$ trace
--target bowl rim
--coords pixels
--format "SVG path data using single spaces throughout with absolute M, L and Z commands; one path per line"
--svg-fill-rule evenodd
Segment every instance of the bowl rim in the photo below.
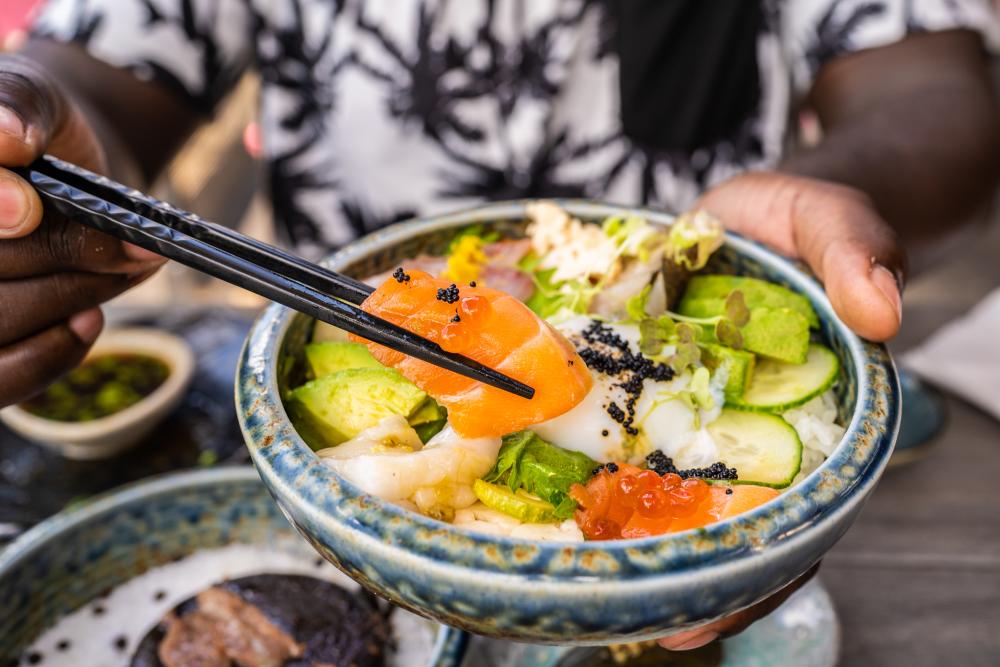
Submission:
M 37 552 L 48 547 L 67 531 L 86 525 L 108 513 L 146 499 L 171 494 L 178 491 L 210 485 L 250 483 L 263 483 L 256 469 L 250 464 L 168 472 L 133 481 L 88 498 L 80 505 L 66 508 L 42 521 L 26 531 L 0 550 L 0 581 L 22 562 L 29 559 Z M 465 653 L 469 637 L 463 630 L 439 624 L 428 665 L 443 667 L 456 667 Z
M 31 438 L 50 443 L 69 441 L 91 440 L 126 430 L 146 420 L 155 419 L 158 412 L 170 406 L 173 400 L 184 392 L 193 376 L 195 368 L 194 352 L 184 339 L 169 332 L 150 327 L 126 327 L 108 329 L 98 338 L 81 363 L 106 354 L 131 352 L 156 357 L 169 366 L 169 375 L 154 391 L 133 405 L 101 418 L 82 422 L 60 421 L 34 415 L 17 404 L 0 409 L 0 418 L 10 426 Z
M 333 522 L 341 530 L 362 535 L 396 552 L 401 548 L 430 567 L 442 564 L 427 540 L 437 530 L 460 536 L 470 547 L 494 553 L 499 549 L 512 557 L 479 558 L 473 563 L 447 562 L 447 566 L 553 580 L 547 564 L 558 561 L 571 564 L 559 569 L 560 577 L 595 579 L 594 567 L 579 566 L 582 556 L 608 554 L 635 563 L 648 563 L 643 576 L 671 577 L 713 567 L 769 545 L 790 541 L 820 520 L 845 509 L 846 502 L 874 486 L 888 462 L 900 424 L 899 386 L 895 366 L 884 345 L 862 340 L 835 316 L 821 285 L 801 265 L 735 233 L 727 232 L 725 242 L 741 255 L 768 266 L 816 306 L 843 344 L 857 375 L 857 397 L 845 435 L 823 463 L 797 485 L 751 511 L 702 528 L 646 538 L 595 542 L 544 542 L 479 533 L 441 522 L 367 494 L 323 464 L 297 433 L 284 408 L 278 384 L 277 352 L 297 313 L 274 303 L 261 313 L 247 337 L 237 372 L 236 399 L 239 421 L 253 462 L 275 497 L 293 500 L 313 520 Z M 415 219 L 383 228 L 332 254 L 323 264 L 338 269 L 380 250 L 422 235 L 478 222 L 524 219 L 524 206 L 535 198 L 485 204 L 442 215 Z M 654 223 L 669 224 L 675 217 L 662 211 L 574 199 L 549 198 L 572 215 L 589 220 L 615 215 L 639 215 Z M 872 439 L 867 457 L 852 461 L 852 452 L 864 437 Z M 622 572 L 608 572 L 603 578 L 621 585 Z M 873 401 L 881 401 L 879 416 L 863 408 Z M 885 385 L 883 391 L 876 391 L 872 381 L 877 375 Z M 272 457 L 280 458 L 285 474 L 278 474 Z M 290 443 L 290 451 L 277 451 L 276 444 Z M 793 499 L 807 509 L 795 513 Z M 522 557 L 528 548 L 536 557 Z

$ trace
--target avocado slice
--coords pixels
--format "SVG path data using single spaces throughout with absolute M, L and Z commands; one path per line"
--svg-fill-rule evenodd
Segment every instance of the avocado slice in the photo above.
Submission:
M 771 308 L 762 307 L 750 309 L 750 320 L 741 330 L 745 350 L 781 361 L 794 364 L 804 364 L 807 358 L 809 342 L 809 327 L 807 319 L 798 312 L 787 308 Z
M 304 348 L 304 355 L 312 378 L 318 378 L 351 368 L 382 368 L 383 366 L 371 355 L 366 346 L 362 344 L 351 342 L 321 342 L 308 344 Z
M 409 417 L 408 421 L 420 438 L 425 444 L 435 435 L 442 430 L 447 421 L 447 411 L 432 398 L 428 397 L 426 401 Z
M 751 309 L 759 307 L 776 308 L 786 308 L 796 311 L 805 317 L 810 328 L 817 328 L 819 323 L 817 315 L 806 297 L 782 286 L 759 279 L 748 277 L 724 275 L 700 275 L 690 278 L 677 312 L 687 314 L 688 309 L 692 311 L 691 317 L 713 317 L 724 313 L 724 301 L 732 291 L 737 290 L 742 292 L 747 307 Z
M 319 378 L 297 388 L 290 393 L 287 404 L 304 439 L 314 448 L 338 445 L 356 436 L 362 431 L 375 425 L 388 416 L 397 414 L 409 419 L 428 399 L 427 394 L 394 370 L 385 368 L 353 368 L 339 371 Z
M 715 343 L 705 343 L 700 345 L 702 352 L 702 360 L 706 367 L 714 373 L 720 367 L 728 367 L 728 378 L 724 391 L 727 402 L 741 399 L 751 382 L 755 365 L 755 354 L 744 350 L 737 350 Z

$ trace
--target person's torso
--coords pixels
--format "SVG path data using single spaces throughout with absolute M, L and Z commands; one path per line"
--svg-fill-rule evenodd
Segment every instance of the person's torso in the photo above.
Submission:
M 258 1 L 256 8 L 255 52 L 262 79 L 261 118 L 276 216 L 289 241 L 306 248 L 335 247 L 388 222 L 491 200 L 537 197 L 585 197 L 678 210 L 689 206 L 701 190 L 742 170 L 772 165 L 781 153 L 789 107 L 789 85 L 777 38 L 765 16 L 755 40 L 760 93 L 742 121 L 725 136 L 689 150 L 662 150 L 628 136 L 622 128 L 615 18 L 605 2 L 589 0 L 427 0 L 401 3 L 390 0 L 338 3 L 327 0 Z

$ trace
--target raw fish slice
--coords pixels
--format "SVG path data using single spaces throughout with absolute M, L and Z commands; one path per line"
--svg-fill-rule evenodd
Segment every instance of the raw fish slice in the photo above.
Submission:
M 526 239 L 510 239 L 488 243 L 483 246 L 483 251 L 487 259 L 487 265 L 492 266 L 516 268 L 518 264 L 531 250 L 531 240 Z
M 447 408 L 450 422 L 458 433 L 467 437 L 498 436 L 518 431 L 566 412 L 578 403 L 591 388 L 592 378 L 585 364 L 565 338 L 508 293 L 484 287 L 458 286 L 459 298 L 450 304 L 437 298 L 439 290 L 447 290 L 451 284 L 419 271 L 411 271 L 407 281 L 387 280 L 361 305 L 363 309 L 440 344 L 443 349 L 465 355 L 533 387 L 536 393 L 532 400 L 524 399 L 359 338 L 381 363 L 395 368 Z

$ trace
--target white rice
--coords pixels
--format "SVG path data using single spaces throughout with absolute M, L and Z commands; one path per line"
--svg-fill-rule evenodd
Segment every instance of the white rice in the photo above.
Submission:
M 24 654 L 20 665 L 71 667 L 127 667 L 138 643 L 170 609 L 201 591 L 223 580 L 264 573 L 306 575 L 329 581 L 352 591 L 359 589 L 358 584 L 304 547 L 299 547 L 297 543 L 285 545 L 291 549 L 236 544 L 221 548 L 201 551 L 179 561 L 153 569 L 117 587 L 106 597 L 95 600 L 62 619 L 39 637 Z M 396 650 L 387 652 L 388 667 L 423 667 L 431 657 L 438 627 L 429 621 L 397 608 L 391 617 Z M 41 661 L 28 662 L 32 653 L 41 656 Z M 122 637 L 125 643 L 119 648 Z
M 834 390 L 831 389 L 800 407 L 782 413 L 785 420 L 795 428 L 803 445 L 802 461 L 800 471 L 793 481 L 794 486 L 823 463 L 841 441 L 847 429 L 836 423 L 837 415 Z

